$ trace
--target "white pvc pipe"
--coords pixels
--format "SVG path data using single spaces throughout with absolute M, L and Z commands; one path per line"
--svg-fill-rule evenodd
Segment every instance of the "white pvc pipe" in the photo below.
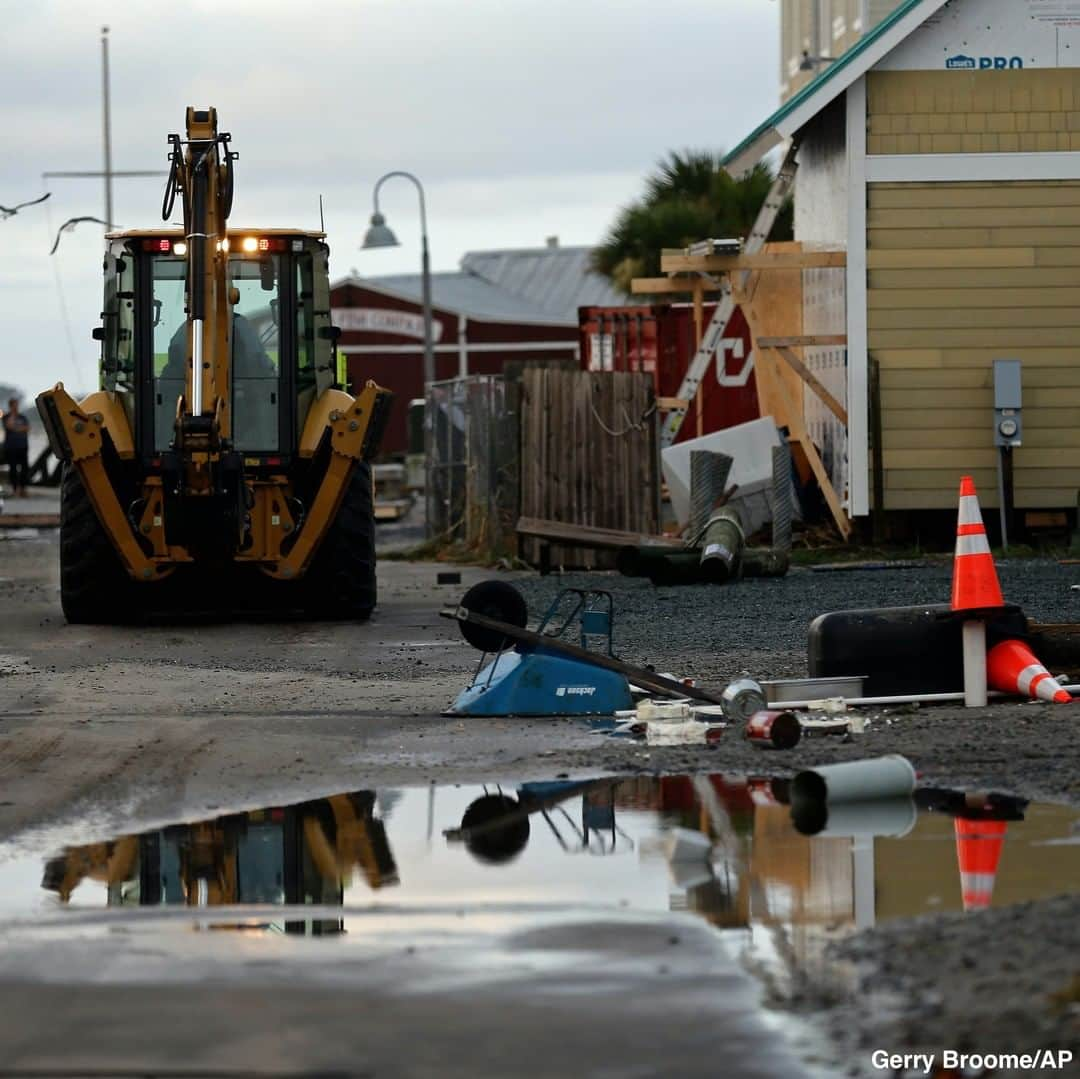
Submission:
M 852 697 L 821 698 L 802 700 L 769 701 L 768 708 L 798 709 L 826 711 L 826 701 L 838 700 L 850 707 L 895 705 L 917 703 L 946 703 L 963 701 L 966 697 L 962 691 L 950 692 Z M 697 707 L 691 703 L 692 711 L 718 719 L 721 707 L 712 705 Z M 999 700 L 1005 698 L 1022 699 L 1019 694 L 988 691 L 988 699 Z M 1080 696 L 1080 682 L 1064 684 L 1062 688 L 1073 696 Z M 613 714 L 618 718 L 634 718 L 637 714 L 635 710 L 622 710 Z
M 945 702 L 962 700 L 964 695 L 959 692 L 948 692 L 944 693 L 881 696 L 871 697 L 811 699 L 795 701 L 769 702 L 769 708 L 804 709 L 827 711 L 827 703 L 834 700 L 841 701 L 848 706 L 861 706 L 899 704 L 941 701 Z
M 792 781 L 791 792 L 793 804 L 801 802 L 852 802 L 909 797 L 916 787 L 916 772 L 910 761 L 897 753 L 881 757 L 823 766 L 801 772 Z
M 798 701 L 769 702 L 769 708 L 802 709 L 827 711 L 826 702 L 830 700 L 838 700 L 851 707 L 919 703 L 938 703 L 959 702 L 965 700 L 965 693 L 959 692 L 948 692 L 850 698 L 833 698 Z M 997 700 L 1005 698 L 1022 699 L 1019 694 L 996 691 L 988 691 L 987 698 Z M 1073 696 L 1080 696 L 1080 682 L 1061 685 L 1065 691 Z
M 972 620 L 964 623 L 962 628 L 964 686 L 964 702 L 966 707 L 984 707 L 987 703 L 986 636 L 985 623 L 979 620 Z

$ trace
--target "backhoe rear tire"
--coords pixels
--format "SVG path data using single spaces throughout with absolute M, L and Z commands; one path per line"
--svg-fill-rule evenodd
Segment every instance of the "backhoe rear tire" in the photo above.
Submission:
M 132 621 L 136 608 L 133 582 L 124 567 L 117 552 L 101 524 L 77 470 L 65 463 L 61 483 L 60 528 L 60 548 L 61 604 L 66 621 L 73 624 L 116 624 Z
M 367 462 L 360 462 L 354 469 L 337 515 L 315 553 L 314 559 L 302 582 L 305 599 L 304 606 L 310 616 L 321 619 L 366 621 L 371 615 L 377 600 L 374 511 L 371 468 Z

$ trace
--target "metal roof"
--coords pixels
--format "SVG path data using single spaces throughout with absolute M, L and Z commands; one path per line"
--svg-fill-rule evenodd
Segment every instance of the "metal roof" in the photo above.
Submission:
M 506 291 L 540 307 L 552 317 L 577 325 L 577 310 L 581 306 L 626 304 L 627 297 L 606 278 L 591 269 L 591 248 L 584 246 L 552 247 L 469 252 L 465 254 L 461 263 L 462 270 L 476 275 Z
M 487 321 L 521 322 L 562 325 L 566 320 L 553 317 L 541 308 L 507 292 L 474 275 L 458 271 L 432 273 L 431 277 L 432 299 L 433 307 Z M 381 292 L 418 304 L 422 303 L 422 279 L 420 274 L 403 274 L 369 278 L 349 277 L 346 282 L 336 282 L 332 287 L 348 284 Z M 574 325 L 578 321 L 575 312 Z
M 889 15 L 812 80 L 804 86 L 730 152 L 721 162 L 730 174 L 738 175 L 754 165 L 770 150 L 787 140 L 945 4 L 948 0 L 905 0 Z
M 578 306 L 625 304 L 628 298 L 604 277 L 590 270 L 591 247 L 546 247 L 540 248 L 470 252 L 463 256 L 460 271 L 432 273 L 432 305 L 483 320 L 540 324 L 578 326 Z M 352 277 L 333 286 L 347 283 L 387 293 L 420 304 L 423 286 L 419 273 L 366 278 Z

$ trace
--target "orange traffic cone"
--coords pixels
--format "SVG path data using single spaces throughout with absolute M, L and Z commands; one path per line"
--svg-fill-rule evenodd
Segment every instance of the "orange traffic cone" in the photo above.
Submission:
M 952 585 L 951 609 L 958 612 L 972 612 L 973 617 L 964 622 L 962 628 L 962 643 L 965 707 L 983 707 L 987 704 L 986 629 L 982 618 L 987 610 L 1004 607 L 1004 603 L 979 506 L 974 483 L 969 475 L 961 478 L 956 545 Z
M 1003 607 L 1004 603 L 980 510 L 974 482 L 969 475 L 961 478 L 956 545 L 952 585 L 951 606 L 954 611 L 978 610 Z
M 1003 821 L 988 821 L 957 818 L 954 822 L 964 911 L 985 909 L 990 906 L 998 866 L 1007 830 L 1007 823 Z
M 994 690 L 1059 703 L 1071 703 L 1072 698 L 1050 674 L 1024 642 L 1017 640 L 1005 640 L 994 646 L 987 655 L 988 683 Z

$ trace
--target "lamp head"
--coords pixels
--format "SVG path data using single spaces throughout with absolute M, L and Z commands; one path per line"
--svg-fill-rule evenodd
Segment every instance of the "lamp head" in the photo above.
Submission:
M 386 225 L 384 216 L 376 210 L 370 220 L 370 226 L 365 235 L 362 245 L 362 249 L 367 249 L 394 246 L 398 246 L 399 242 L 390 228 Z

